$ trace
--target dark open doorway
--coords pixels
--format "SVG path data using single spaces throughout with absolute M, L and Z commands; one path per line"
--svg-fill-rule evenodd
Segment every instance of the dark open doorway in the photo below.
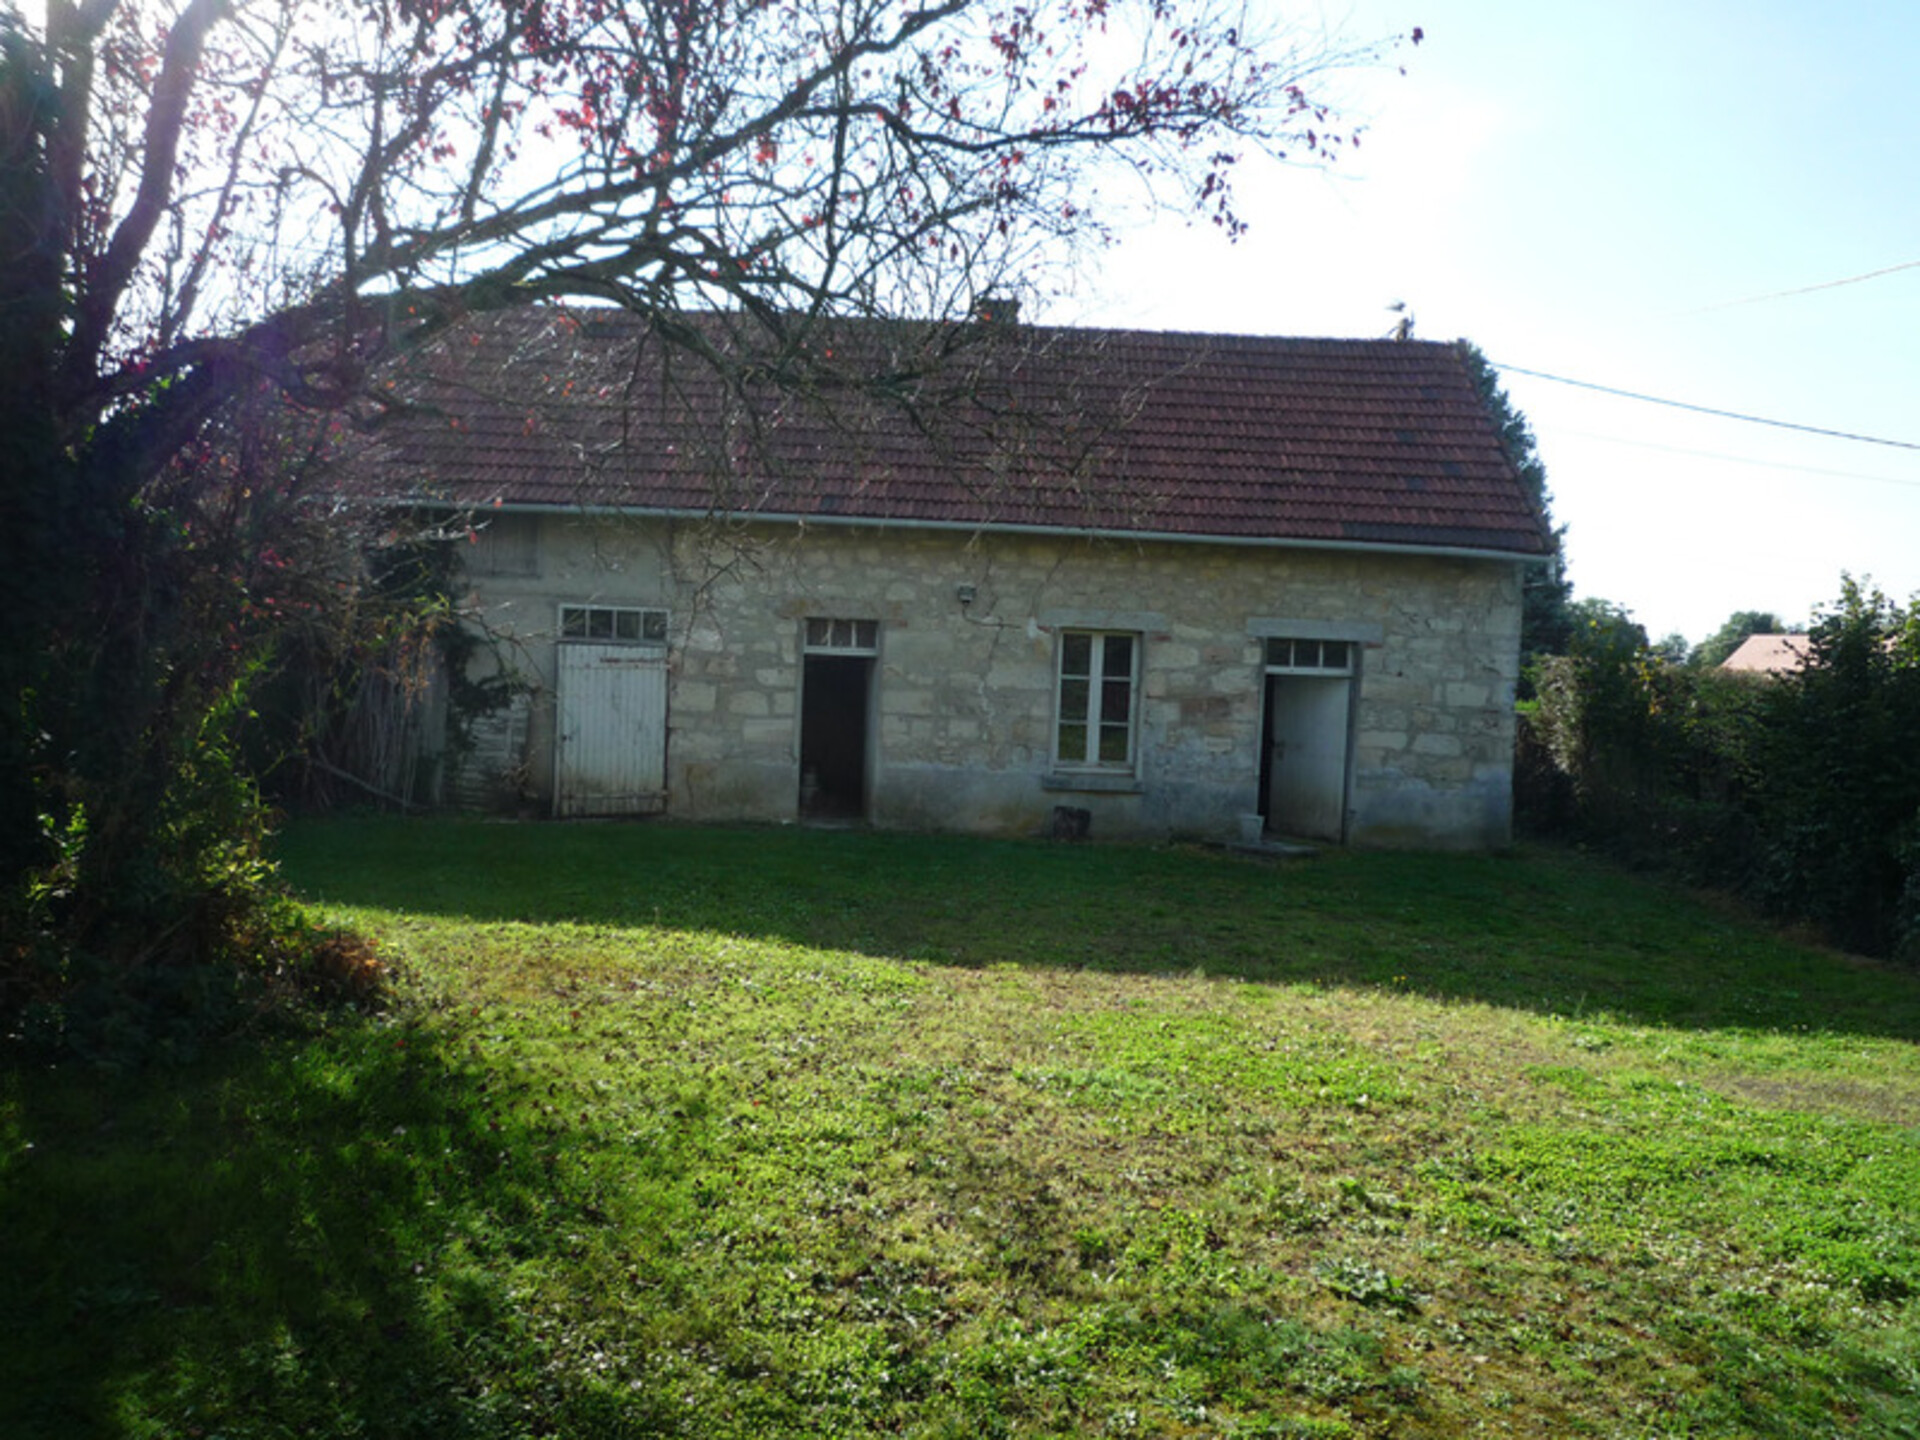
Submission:
M 802 684 L 800 763 L 800 813 L 804 819 L 859 819 L 865 816 L 870 698 L 874 659 L 870 656 L 811 654 L 805 656 Z

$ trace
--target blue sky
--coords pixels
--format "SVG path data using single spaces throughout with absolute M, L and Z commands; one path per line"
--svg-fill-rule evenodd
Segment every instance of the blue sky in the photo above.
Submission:
M 1230 247 L 1209 228 L 1168 221 L 1134 230 L 1047 311 L 1047 319 L 1151 328 L 1320 335 L 1384 335 L 1404 300 L 1423 339 L 1471 338 L 1498 364 L 1748 415 L 1905 442 L 1911 449 L 1851 442 L 1700 415 L 1503 371 L 1509 393 L 1535 426 L 1578 593 L 1623 603 L 1652 633 L 1703 638 L 1735 609 L 1771 609 L 1794 621 L 1838 595 L 1844 570 L 1904 600 L 1920 591 L 1920 265 L 1920 112 L 1910 69 L 1920 49 L 1920 7 L 1911 4 L 1614 0 L 1607 4 L 1526 0 L 1357 0 L 1325 17 L 1351 39 L 1424 29 L 1427 41 L 1389 66 L 1336 80 L 1348 116 L 1368 126 L 1359 154 L 1329 172 L 1263 165 L 1240 180 L 1253 233 Z

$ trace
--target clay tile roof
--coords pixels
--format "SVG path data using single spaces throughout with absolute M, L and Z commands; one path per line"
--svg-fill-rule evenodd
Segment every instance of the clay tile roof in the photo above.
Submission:
M 1503 452 L 1457 348 L 1437 343 L 1294 339 L 1099 330 L 842 322 L 775 353 L 729 331 L 738 321 L 709 316 L 696 333 L 733 366 L 736 383 L 623 312 L 530 310 L 459 323 L 391 383 L 413 406 L 383 426 L 368 465 L 382 494 L 477 506 L 626 508 L 663 512 L 1112 533 L 1343 545 L 1431 547 L 1536 556 L 1549 549 L 1546 529 Z
M 1774 674 L 1796 672 L 1805 667 L 1810 651 L 1810 637 L 1804 633 L 1757 633 L 1748 636 L 1720 665 L 1725 670 Z

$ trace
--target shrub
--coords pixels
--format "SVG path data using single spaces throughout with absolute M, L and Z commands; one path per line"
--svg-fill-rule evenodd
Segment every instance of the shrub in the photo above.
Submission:
M 1839 602 L 1816 623 L 1807 665 L 1797 675 L 1765 678 L 1666 664 L 1619 627 L 1589 626 L 1562 656 L 1543 658 L 1534 669 L 1535 703 L 1522 715 L 1516 789 L 1521 823 L 1529 832 L 1575 838 L 1602 846 L 1619 857 L 1738 892 L 1775 917 L 1815 922 L 1833 941 L 1862 952 L 1920 963 L 1920 606 L 1903 609 L 1848 579 Z

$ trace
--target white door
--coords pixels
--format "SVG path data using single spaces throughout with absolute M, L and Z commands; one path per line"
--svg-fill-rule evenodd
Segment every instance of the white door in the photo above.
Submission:
M 1282 834 L 1337 841 L 1342 840 L 1346 785 L 1348 716 L 1351 684 L 1349 677 L 1280 675 L 1269 677 L 1269 758 L 1268 827 Z
M 656 813 L 665 809 L 666 694 L 667 688 L 665 647 L 569 642 L 558 646 L 557 731 L 555 813 L 560 816 L 611 816 Z

